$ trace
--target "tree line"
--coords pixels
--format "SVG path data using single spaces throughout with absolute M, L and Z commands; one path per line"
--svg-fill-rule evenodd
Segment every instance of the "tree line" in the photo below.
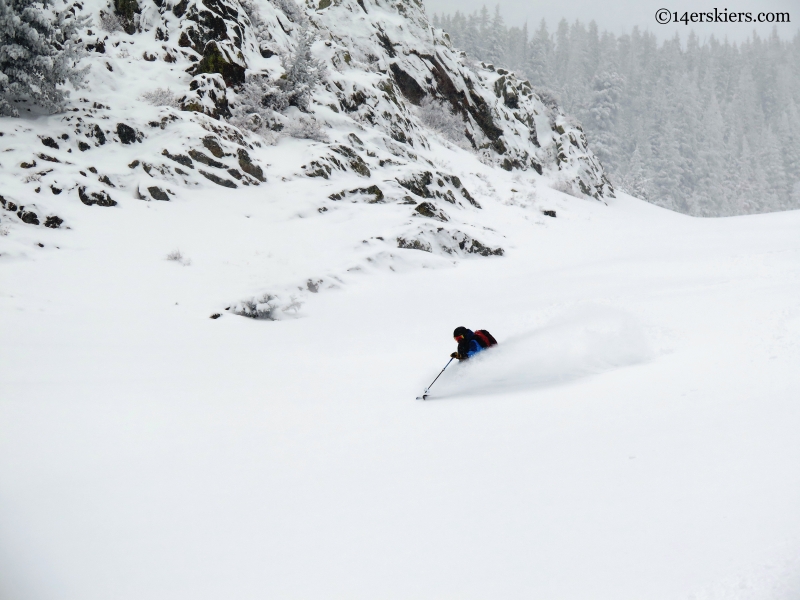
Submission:
M 659 43 L 654 34 L 634 28 L 629 34 L 618 35 L 598 29 L 597 24 L 561 21 L 552 33 L 543 19 L 532 34 L 527 27 L 506 27 L 498 7 L 492 15 L 485 7 L 473 14 L 433 15 L 433 25 L 445 29 L 455 45 L 475 59 L 507 67 L 530 80 L 534 87 L 559 99 L 565 110 L 583 125 L 588 141 L 618 188 L 654 203 L 684 213 L 701 216 L 723 216 L 800 208 L 800 32 L 790 41 L 782 40 L 775 29 L 766 40 L 755 33 L 740 45 L 711 37 L 702 43 L 692 31 L 684 44 L 678 37 Z

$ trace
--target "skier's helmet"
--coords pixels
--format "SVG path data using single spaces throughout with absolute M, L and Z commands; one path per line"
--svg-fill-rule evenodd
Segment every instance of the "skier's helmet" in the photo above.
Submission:
M 461 336 L 466 336 L 466 335 L 468 331 L 465 327 L 461 326 L 455 329 L 453 333 L 453 338 L 457 338 Z

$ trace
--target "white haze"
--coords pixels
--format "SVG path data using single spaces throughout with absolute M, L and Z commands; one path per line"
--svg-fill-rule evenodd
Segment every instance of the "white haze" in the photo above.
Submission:
M 607 30 L 616 34 L 630 33 L 634 27 L 654 33 L 662 40 L 679 35 L 685 40 L 690 30 L 694 30 L 702 41 L 713 36 L 720 40 L 743 41 L 755 31 L 762 37 L 769 35 L 773 28 L 773 24 L 701 24 L 697 23 L 687 26 L 682 23 L 662 25 L 655 22 L 655 14 L 658 9 L 665 8 L 677 13 L 713 11 L 715 7 L 722 11 L 727 8 L 729 12 L 790 12 L 791 23 L 776 24 L 778 35 L 784 39 L 791 39 L 800 29 L 800 4 L 795 0 L 776 0 L 768 2 L 754 0 L 725 3 L 696 0 L 615 0 L 608 2 L 597 2 L 593 0 L 570 0 L 566 2 L 552 2 L 545 0 L 508 0 L 499 3 L 480 0 L 425 0 L 426 10 L 431 16 L 435 13 L 471 13 L 486 5 L 492 12 L 498 4 L 507 24 L 520 26 L 527 21 L 529 29 L 535 28 L 544 18 L 552 30 L 562 18 L 572 22 L 579 19 L 585 23 L 595 20 L 601 30 Z

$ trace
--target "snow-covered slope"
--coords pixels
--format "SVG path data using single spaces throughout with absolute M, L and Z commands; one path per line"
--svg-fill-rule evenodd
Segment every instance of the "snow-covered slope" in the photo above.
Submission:
M 799 448 L 800 212 L 697 221 L 624 197 L 602 203 L 565 196 L 543 186 L 527 201 L 514 174 L 499 172 L 485 194 L 475 188 L 487 226 L 506 233 L 504 257 L 453 262 L 435 254 L 393 248 L 395 273 L 366 261 L 383 242 L 365 236 L 393 223 L 397 207 L 349 204 L 320 215 L 302 195 L 293 204 L 252 194 L 225 200 L 203 189 L 184 202 L 134 202 L 118 211 L 90 211 L 79 232 L 21 227 L 3 243 L 0 332 L 0 597 L 12 600 L 184 598 L 373 598 L 756 599 L 789 600 L 800 592 Z M 261 322 L 230 316 L 209 320 L 209 304 L 225 302 L 232 290 L 330 268 L 340 273 L 339 289 L 309 296 L 297 319 Z M 489 328 L 501 345 L 471 365 L 452 365 L 436 385 L 428 403 L 413 400 L 447 361 L 455 325 Z M 180 249 L 182 262 L 164 259 Z M 364 235 L 356 250 L 347 240 Z
M 345 2 L 296 5 L 164 2 L 119 3 L 126 31 L 93 35 L 92 80 L 66 115 L 2 121 L 0 244 L 0 595 L 3 600 L 190 598 L 558 598 L 570 599 L 794 598 L 798 593 L 800 427 L 798 213 L 696 221 L 611 192 L 578 130 L 511 75 L 490 67 L 473 70 L 411 3 Z M 313 54 L 328 67 L 307 114 L 292 107 L 275 117 L 274 145 L 224 120 L 242 101 L 234 86 L 252 72 L 275 80 L 303 34 L 305 19 L 319 32 Z M 413 400 L 447 361 L 457 325 L 488 328 L 501 344 L 468 364 L 450 366 L 426 403 Z M 441 98 L 458 112 L 471 143 L 453 143 L 423 124 L 431 104 L 419 95 Z M 271 323 L 240 318 L 234 312 L 278 319 Z
M 614 196 L 598 162 L 587 147 L 582 132 L 553 104 L 546 104 L 512 74 L 493 66 L 473 67 L 451 46 L 445 34 L 430 27 L 420 5 L 412 1 L 350 1 L 300 6 L 291 2 L 205 0 L 117 2 L 116 15 L 100 0 L 88 0 L 82 9 L 96 19 L 84 40 L 91 52 L 84 62 L 91 68 L 87 88 L 73 92 L 69 111 L 60 115 L 4 119 L 0 124 L 0 186 L 3 192 L 0 225 L 9 225 L 12 237 L 19 226 L 79 229 L 92 214 L 124 211 L 142 200 L 192 201 L 205 189 L 219 198 L 219 212 L 249 192 L 267 201 L 282 200 L 290 210 L 327 212 L 352 202 L 376 205 L 363 211 L 384 214 L 386 227 L 369 232 L 368 238 L 384 237 L 385 248 L 412 248 L 453 256 L 502 254 L 502 233 L 483 228 L 475 174 L 478 160 L 514 172 L 538 174 L 570 193 L 604 199 Z M 246 101 L 237 91 L 249 76 L 278 83 L 308 32 L 316 37 L 311 53 L 326 69 L 305 114 L 293 106 L 275 115 L 262 136 L 234 126 L 231 117 Z M 425 125 L 419 103 L 449 112 L 462 141 L 455 145 Z M 281 292 L 278 282 L 265 278 L 253 293 Z M 292 286 L 324 274 L 298 273 Z M 100 24 L 113 28 L 115 17 L 124 28 L 109 33 Z

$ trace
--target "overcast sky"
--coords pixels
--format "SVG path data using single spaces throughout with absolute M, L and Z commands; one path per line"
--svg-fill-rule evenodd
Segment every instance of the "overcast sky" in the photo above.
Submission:
M 762 37 L 769 35 L 774 25 L 719 23 L 707 25 L 697 24 L 686 26 L 682 23 L 657 24 L 655 16 L 656 11 L 663 8 L 681 15 L 684 11 L 697 12 L 713 11 L 715 7 L 722 13 L 726 7 L 729 12 L 751 12 L 754 16 L 761 12 L 789 12 L 791 23 L 777 24 L 779 36 L 785 40 L 790 40 L 800 29 L 800 0 L 731 0 L 727 5 L 725 1 L 697 0 L 527 0 L 502 0 L 499 5 L 507 26 L 522 25 L 526 20 L 530 31 L 537 27 L 542 18 L 546 20 L 551 33 L 562 17 L 571 22 L 578 19 L 585 23 L 595 19 L 601 31 L 606 30 L 616 34 L 629 33 L 634 26 L 653 32 L 661 39 L 674 36 L 677 31 L 683 39 L 692 27 L 702 40 L 712 35 L 720 39 L 727 38 L 732 41 L 745 40 L 755 28 Z M 493 0 L 424 0 L 429 15 L 454 12 L 471 13 L 486 4 L 492 13 L 497 2 Z

